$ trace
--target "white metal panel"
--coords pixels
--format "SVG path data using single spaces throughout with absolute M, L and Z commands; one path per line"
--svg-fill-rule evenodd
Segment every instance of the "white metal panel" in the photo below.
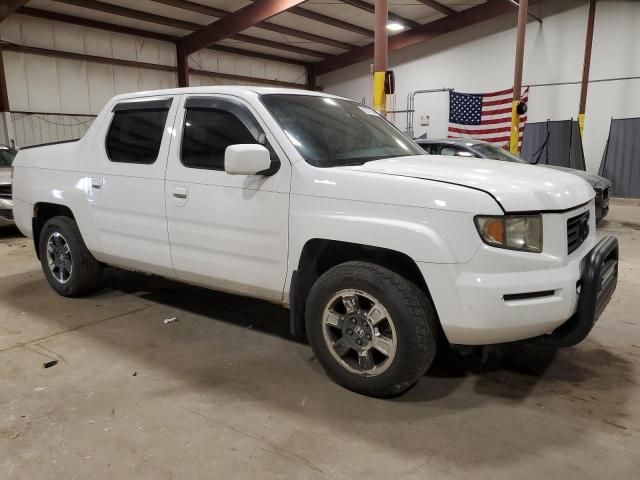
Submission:
M 21 25 L 21 44 L 25 44 L 36 47 L 45 48 L 52 48 L 54 41 L 52 23 L 42 19 L 31 18 L 27 28 Z
M 138 49 L 142 48 L 141 47 L 140 43 L 148 43 L 153 42 L 158 49 L 158 63 L 164 65 L 176 66 L 176 49 L 175 45 L 165 42 L 139 38 L 137 41 Z
M 122 67 L 116 67 L 114 70 L 114 83 L 115 93 L 118 94 L 133 92 L 141 90 L 139 89 L 138 73 L 136 68 Z
M 57 77 L 57 72 L 56 59 L 50 57 L 46 57 L 31 55 L 25 55 L 25 70 L 27 79 L 29 102 L 31 109 L 34 109 L 36 105 L 38 111 L 51 112 L 60 112 L 61 110 L 59 85 Z
M 306 80 L 306 73 L 304 67 L 300 66 L 273 62 L 217 52 L 209 50 L 202 50 L 190 56 L 190 66 L 197 69 L 223 73 L 241 75 L 245 76 L 304 84 Z
M 160 64 L 160 55 L 158 47 L 157 42 L 151 40 L 147 41 L 147 39 L 140 39 L 136 41 L 137 55 L 137 60 L 141 62 Z
M 102 30 L 92 29 L 87 29 L 84 35 L 85 53 L 89 55 L 99 56 L 113 58 L 114 56 L 114 51 L 111 44 L 110 33 Z
M 137 49 L 136 47 L 137 41 L 132 41 L 132 37 L 121 35 L 112 35 L 110 39 L 113 56 L 120 59 L 131 61 L 138 61 Z
M 48 47 L 58 50 L 75 53 L 85 53 L 85 49 L 84 34 L 86 29 L 80 26 L 68 24 L 64 24 L 59 22 L 50 22 L 53 28 L 54 38 L 54 42 L 53 47 Z M 29 22 L 33 18 L 25 17 L 21 17 L 21 22 L 25 26 L 22 28 L 30 28 Z
M 21 39 L 20 30 L 21 22 L 17 19 L 22 18 L 15 15 L 12 15 L 3 21 L 0 25 L 0 40 L 11 43 L 20 44 L 22 40 Z
M 87 70 L 89 86 L 90 104 L 90 114 L 98 114 L 108 100 L 109 100 L 115 95 L 115 91 L 113 78 L 114 76 L 114 67 L 110 65 L 87 63 Z
M 69 113 L 82 113 L 90 111 L 89 92 L 89 87 L 87 75 L 87 63 L 63 59 L 57 59 L 56 62 L 59 88 L 60 104 L 60 110 Z
M 9 97 L 10 108 L 13 110 L 24 111 L 30 110 L 29 104 L 27 80 L 24 62 L 25 62 L 25 55 L 19 53 L 7 51 L 3 51 L 3 55 L 5 71 L 5 75 Z

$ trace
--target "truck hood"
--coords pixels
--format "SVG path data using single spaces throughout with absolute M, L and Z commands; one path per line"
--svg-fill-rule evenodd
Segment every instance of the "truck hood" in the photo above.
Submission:
M 566 210 L 588 202 L 594 197 L 594 190 L 587 182 L 577 176 L 564 172 L 531 165 L 484 159 L 444 156 L 420 155 L 370 161 L 362 165 L 347 168 L 373 173 L 418 178 L 455 184 L 487 192 L 499 203 L 505 212 L 544 211 Z

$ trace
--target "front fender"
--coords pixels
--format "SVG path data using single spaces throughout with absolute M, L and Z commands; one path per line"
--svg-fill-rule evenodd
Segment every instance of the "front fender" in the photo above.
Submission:
M 472 213 L 457 212 L 402 206 L 335 199 L 322 199 L 301 195 L 291 195 L 289 272 L 296 270 L 304 246 L 310 239 L 326 239 L 383 248 L 405 254 L 416 262 L 447 264 L 464 263 L 469 261 L 481 245 L 481 241 L 475 229 Z M 290 277 L 284 290 L 289 291 Z

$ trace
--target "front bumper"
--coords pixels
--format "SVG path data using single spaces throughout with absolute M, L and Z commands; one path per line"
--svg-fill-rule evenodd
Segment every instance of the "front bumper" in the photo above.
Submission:
M 9 199 L 0 198 L 0 227 L 14 225 L 13 206 L 13 201 Z
M 619 248 L 617 239 L 612 236 L 607 236 L 600 241 L 589 253 L 584 259 L 579 287 L 580 291 L 578 304 L 576 312 L 564 323 L 551 333 L 537 337 L 531 340 L 535 344 L 543 346 L 564 347 L 576 345 L 586 338 L 609 302 L 617 286 Z
M 519 253 L 482 247 L 473 260 L 465 264 L 418 264 L 428 286 L 446 336 L 450 343 L 462 345 L 485 345 L 531 339 L 549 345 L 566 346 L 578 343 L 588 334 L 595 321 L 605 307 L 617 283 L 618 242 L 610 236 L 597 243 L 593 235 L 563 261 L 560 250 L 549 255 L 541 254 L 535 261 L 538 268 L 532 268 L 531 260 Z M 571 214 L 558 218 L 557 231 L 563 225 Z

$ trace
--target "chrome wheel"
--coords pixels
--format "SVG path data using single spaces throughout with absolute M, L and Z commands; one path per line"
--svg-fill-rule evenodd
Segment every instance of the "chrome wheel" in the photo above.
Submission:
M 73 268 L 71 253 L 68 243 L 64 237 L 58 232 L 54 232 L 48 237 L 46 255 L 48 266 L 52 274 L 57 281 L 62 284 L 66 284 L 70 280 Z
M 333 357 L 347 370 L 361 376 L 374 376 L 382 373 L 389 368 L 395 357 L 397 346 L 397 337 L 395 327 L 392 319 L 385 307 L 374 297 L 360 290 L 346 289 L 338 292 L 329 300 L 323 312 L 322 323 L 324 339 Z

